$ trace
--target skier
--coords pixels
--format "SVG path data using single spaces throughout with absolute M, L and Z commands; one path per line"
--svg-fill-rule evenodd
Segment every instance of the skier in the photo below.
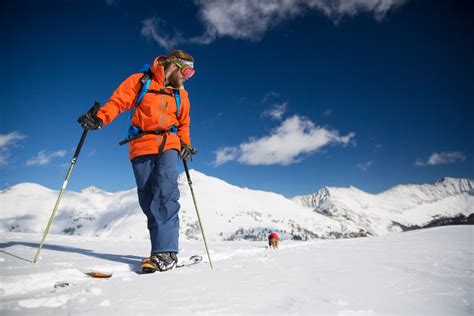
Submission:
M 129 143 L 129 154 L 136 182 L 140 207 L 146 216 L 151 242 L 151 255 L 142 261 L 142 268 L 144 272 L 166 271 L 174 268 L 177 264 L 179 229 L 179 219 L 178 214 L 180 207 L 178 200 L 180 195 L 177 182 L 178 174 L 177 168 L 179 157 L 188 161 L 198 151 L 191 146 L 189 129 L 190 121 L 190 104 L 187 92 L 184 88 L 184 83 L 194 75 L 194 58 L 183 50 L 175 50 L 164 56 L 156 57 L 147 72 L 133 74 L 123 81 L 103 107 L 90 110 L 78 119 L 83 128 L 89 130 L 96 130 L 112 122 L 118 114 L 127 110 L 132 110 L 128 139 L 120 143 Z
M 274 248 L 274 249 L 278 248 L 279 238 L 278 234 L 275 232 L 270 232 L 270 234 L 268 236 L 269 248 Z

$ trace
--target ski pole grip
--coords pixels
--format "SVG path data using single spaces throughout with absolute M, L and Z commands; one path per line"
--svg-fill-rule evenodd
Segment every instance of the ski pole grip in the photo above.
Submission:
M 88 130 L 86 129 L 84 130 L 78 145 L 74 154 L 72 162 L 75 163 L 78 157 L 84 142 L 88 132 Z M 96 100 L 94 103 L 94 104 L 89 111 L 95 111 L 95 114 L 100 108 L 100 102 Z
M 94 113 L 95 114 L 97 113 L 100 108 L 100 102 L 96 100 L 95 100 L 94 104 L 89 111 L 90 112 Z

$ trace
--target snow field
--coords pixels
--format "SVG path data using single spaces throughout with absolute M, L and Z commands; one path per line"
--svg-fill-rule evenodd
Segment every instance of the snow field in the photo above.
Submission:
M 88 314 L 115 315 L 131 314 L 142 315 L 159 310 L 162 315 L 172 314 L 239 315 L 257 314 L 278 315 L 298 314 L 305 315 L 325 314 L 342 315 L 416 314 L 435 315 L 471 315 L 473 311 L 474 279 L 473 226 L 449 226 L 372 238 L 302 242 L 283 242 L 278 250 L 267 249 L 265 242 L 213 242 L 209 244 L 215 270 L 210 271 L 202 241 L 182 241 L 180 257 L 184 258 L 196 254 L 204 256 L 203 262 L 195 266 L 149 275 L 138 275 L 132 271 L 137 269 L 141 258 L 148 254 L 149 240 L 134 240 L 51 235 L 44 247 L 39 264 L 30 263 L 41 236 L 37 234 L 6 233 L 1 236 L 0 259 L 0 310 L 3 315 L 84 315 Z M 82 273 L 93 269 L 114 273 L 111 279 L 93 279 Z

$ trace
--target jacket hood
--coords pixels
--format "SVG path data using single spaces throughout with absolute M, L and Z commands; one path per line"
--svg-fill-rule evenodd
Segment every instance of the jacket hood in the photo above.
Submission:
M 150 70 L 152 73 L 154 78 L 159 84 L 164 86 L 165 79 L 164 70 L 164 66 L 160 65 L 159 64 L 158 62 L 159 58 L 165 57 L 167 56 L 159 56 L 154 59 L 152 64 L 150 68 Z

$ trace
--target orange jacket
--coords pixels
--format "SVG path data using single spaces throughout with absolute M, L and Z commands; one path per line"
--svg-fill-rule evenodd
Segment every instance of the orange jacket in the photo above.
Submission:
M 189 132 L 190 118 L 189 114 L 190 108 L 190 104 L 187 91 L 184 89 L 180 89 L 180 111 L 178 116 L 176 116 L 176 102 L 175 98 L 172 94 L 172 88 L 164 88 L 164 67 L 159 65 L 156 57 L 150 69 L 152 73 L 152 79 L 149 90 L 158 90 L 163 89 L 172 95 L 150 93 L 146 93 L 136 110 L 132 118 L 132 124 L 144 131 L 167 130 L 173 125 L 177 127 L 177 134 L 168 133 L 164 151 L 172 149 L 181 150 L 181 140 L 186 144 L 191 145 Z M 141 87 L 140 80 L 143 75 L 142 73 L 137 73 L 130 76 L 124 81 L 120 85 L 114 92 L 109 101 L 98 111 L 97 115 L 103 122 L 104 126 L 113 121 L 116 116 L 126 110 L 131 110 L 135 104 L 137 98 Z M 149 154 L 157 154 L 161 143 L 163 139 L 162 135 L 148 134 L 129 143 L 129 157 L 132 159 L 138 156 Z

